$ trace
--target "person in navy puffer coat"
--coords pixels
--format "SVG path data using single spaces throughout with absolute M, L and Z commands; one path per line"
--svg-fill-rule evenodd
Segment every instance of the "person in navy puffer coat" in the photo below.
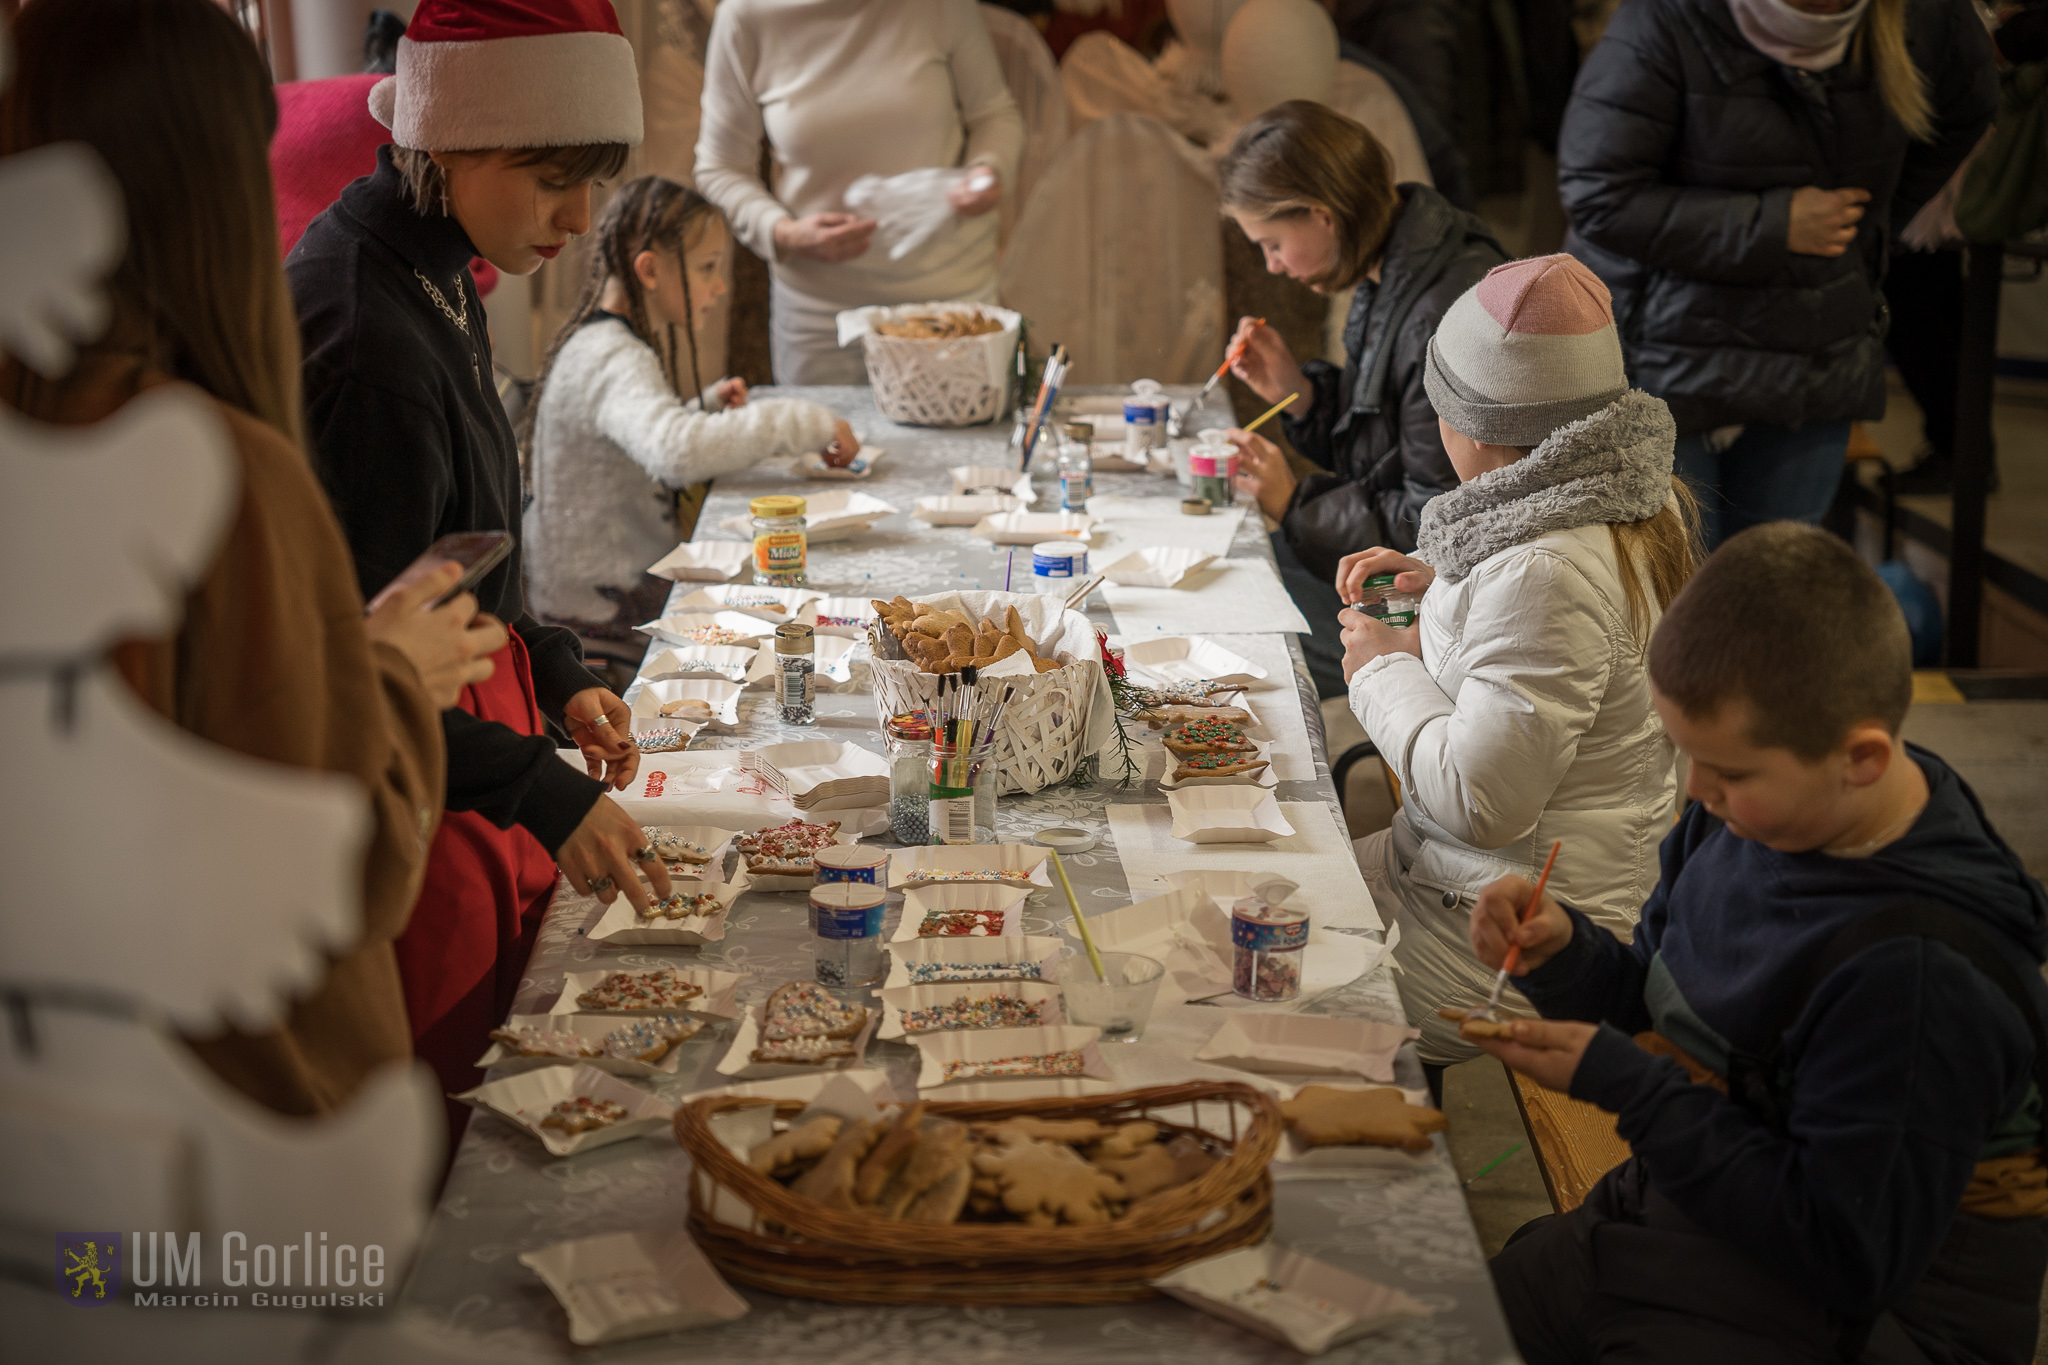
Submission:
M 1668 402 L 1679 428 L 1678 468 L 1702 493 L 1709 546 L 1747 526 L 1781 517 L 1816 522 L 1828 507 L 1842 470 L 1850 422 L 1883 415 L 1886 314 L 1881 288 L 1892 233 L 1947 181 L 1986 128 L 1998 95 L 1990 40 L 1966 0 L 1633 0 L 1619 10 L 1578 77 L 1560 136 L 1560 192 L 1572 227 L 1566 245 L 1610 287 L 1634 384 Z

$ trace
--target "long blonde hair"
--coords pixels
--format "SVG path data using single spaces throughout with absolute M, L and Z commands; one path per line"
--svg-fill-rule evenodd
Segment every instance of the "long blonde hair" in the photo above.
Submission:
M 1933 140 L 1933 114 L 1925 77 L 1914 62 L 1907 45 L 1905 30 L 1905 11 L 1908 0 L 1871 0 L 1870 11 L 1858 29 L 1854 42 L 1859 51 L 1867 48 L 1882 99 L 1913 141 L 1927 142 Z
M 1704 558 L 1698 500 L 1683 480 L 1672 476 L 1672 501 L 1648 519 L 1609 525 L 1628 608 L 1632 633 L 1640 648 L 1647 648 L 1654 624 L 1648 598 L 1654 594 L 1659 612 L 1667 608 Z

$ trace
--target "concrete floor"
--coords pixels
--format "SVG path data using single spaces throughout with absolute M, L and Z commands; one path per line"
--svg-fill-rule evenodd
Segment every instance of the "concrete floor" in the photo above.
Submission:
M 2048 702 L 1979 702 L 1966 704 L 1916 705 L 1907 719 L 1906 737 L 1940 754 L 1972 785 L 1995 826 L 2037 877 L 2048 876 L 2048 744 Z M 1491 1256 L 1518 1226 L 1552 1210 L 1503 1068 L 1488 1058 L 1451 1068 L 1446 1074 L 1445 1109 L 1451 1124 L 1447 1135 L 1455 1168 L 1468 1181 L 1468 1204 L 1481 1241 Z M 1378 762 L 1369 759 L 1355 766 L 1347 783 L 1347 813 L 1354 838 L 1386 826 L 1392 810 Z M 1332 752 L 1341 754 L 1357 724 L 1337 705 L 1327 708 Z M 1513 1154 L 1486 1175 L 1477 1173 L 1512 1149 Z M 2048 1360 L 2048 1333 L 2044 1333 L 2042 1356 Z

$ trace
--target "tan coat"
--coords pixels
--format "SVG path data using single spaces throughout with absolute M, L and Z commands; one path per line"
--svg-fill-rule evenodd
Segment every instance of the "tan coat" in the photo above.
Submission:
M 176 639 L 122 644 L 115 661 L 143 701 L 195 736 L 259 759 L 358 778 L 371 801 L 375 824 L 363 867 L 362 942 L 333 964 L 326 979 L 296 1003 L 283 1027 L 255 1037 L 234 1032 L 188 1041 L 202 1060 L 228 1084 L 274 1111 L 294 1115 L 325 1114 L 346 1103 L 373 1068 L 411 1054 L 411 1039 L 392 943 L 407 924 L 445 792 L 445 756 L 440 721 L 409 661 L 393 647 L 368 641 L 353 565 L 338 525 L 303 453 L 275 429 L 216 402 L 234 438 L 241 478 L 239 505 L 215 560 L 191 597 Z M 290 859 L 292 849 L 250 849 L 249 859 Z

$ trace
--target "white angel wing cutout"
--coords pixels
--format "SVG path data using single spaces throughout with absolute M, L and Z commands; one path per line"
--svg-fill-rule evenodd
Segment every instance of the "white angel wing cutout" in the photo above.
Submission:
M 206 1284 L 220 1285 L 221 1232 L 240 1231 L 250 1245 L 298 1243 L 308 1228 L 338 1243 L 382 1245 L 389 1264 L 383 1288 L 395 1290 L 422 1228 L 440 1166 L 442 1109 L 430 1074 L 412 1061 L 387 1064 L 371 1074 L 347 1104 L 319 1121 L 280 1117 L 227 1087 L 172 1038 L 144 1023 L 64 1010 L 38 1010 L 35 1050 L 0 1046 L 0 1161 L 8 1171 L 36 1173 L 0 1188 L 0 1222 L 15 1228 L 202 1229 Z
M 45 375 L 58 376 L 70 367 L 76 345 L 98 335 L 107 323 L 108 306 L 98 284 L 120 257 L 124 242 L 121 191 L 97 154 L 81 144 L 53 144 L 0 160 L 0 240 L 8 248 L 0 254 L 0 348 Z
M 31 422 L 0 405 L 0 549 L 0 566 L 11 589 L 0 597 L 0 656 L 12 660 L 95 654 L 121 638 L 160 638 L 176 631 L 186 593 L 210 563 L 233 508 L 237 479 L 225 424 L 207 404 L 187 391 L 160 389 L 137 398 L 103 423 L 72 429 Z
M 271 1024 L 326 972 L 325 956 L 351 947 L 360 933 L 361 865 L 371 823 L 366 799 L 354 779 L 265 764 L 188 736 L 143 707 L 110 670 L 97 670 L 77 680 L 67 728 L 59 714 L 62 691 L 50 678 L 14 677 L 0 685 L 9 774 L 0 822 L 0 863 L 10 871 L 7 908 L 0 918 L 0 972 L 11 985 L 64 986 L 134 997 L 158 1007 L 182 1031 L 204 1034 L 227 1024 L 254 1032 Z

